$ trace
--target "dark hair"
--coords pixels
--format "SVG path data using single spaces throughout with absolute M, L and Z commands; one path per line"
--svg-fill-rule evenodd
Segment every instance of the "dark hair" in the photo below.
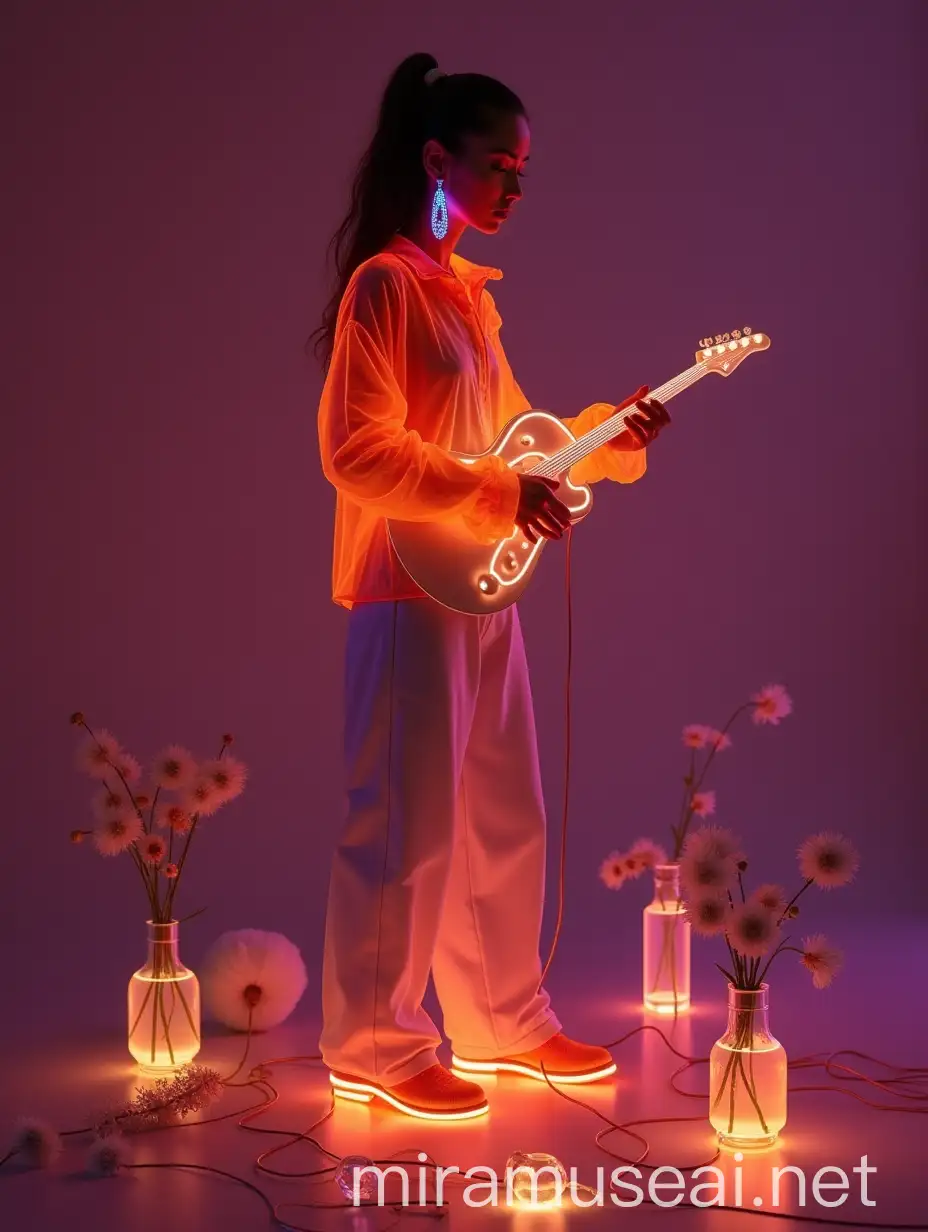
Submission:
M 425 79 L 426 72 L 438 66 L 434 56 L 418 52 L 406 58 L 393 72 L 382 97 L 376 131 L 355 172 L 348 212 L 329 243 L 329 258 L 334 258 L 335 286 L 320 323 L 307 342 L 328 368 L 339 307 L 350 277 L 361 263 L 382 250 L 396 232 L 413 223 L 422 206 L 427 186 L 427 176 L 421 156 L 425 141 L 436 138 L 452 155 L 460 150 L 463 134 L 489 131 L 498 112 L 527 115 L 519 96 L 495 78 L 474 73 L 441 75 L 429 84 Z

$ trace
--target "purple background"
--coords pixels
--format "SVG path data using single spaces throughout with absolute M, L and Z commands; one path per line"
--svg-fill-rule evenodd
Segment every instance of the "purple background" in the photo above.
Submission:
M 69 712 L 79 707 L 144 759 L 172 740 L 209 755 L 227 728 L 252 773 L 246 794 L 212 821 L 192 857 L 181 912 L 210 908 L 186 929 L 182 954 L 191 962 L 226 927 L 279 928 L 301 945 L 312 977 L 304 1008 L 315 1013 L 329 857 L 341 815 L 340 732 L 344 613 L 329 602 L 333 494 L 320 473 L 314 421 L 321 377 L 301 348 L 324 303 L 323 256 L 389 71 L 411 50 L 432 50 L 446 70 L 495 73 L 523 95 L 534 126 L 530 177 L 516 218 L 496 239 L 467 235 L 461 252 L 507 271 L 496 292 L 514 371 L 534 404 L 563 413 L 664 381 L 691 363 L 698 338 L 749 324 L 774 342 L 724 383 L 711 377 L 670 405 L 675 422 L 652 450 L 648 475 L 632 488 L 599 487 L 597 513 L 575 536 L 572 802 L 565 925 L 556 967 L 637 946 L 644 886 L 611 895 L 596 879 L 602 856 L 643 833 L 663 839 L 678 804 L 684 722 L 718 723 L 756 687 L 776 679 L 794 694 L 796 714 L 777 729 L 742 724 L 715 777 L 720 820 L 739 831 L 762 878 L 794 883 L 796 843 L 816 829 L 838 827 L 859 843 L 865 863 L 854 889 L 810 904 L 808 926 L 841 939 L 838 915 L 923 912 L 925 645 L 923 426 L 915 401 L 915 358 L 920 339 L 917 45 L 925 7 L 904 2 L 735 5 L 682 1 L 492 6 L 495 16 L 432 3 L 276 3 L 12 4 L 6 22 L 7 179 L 3 577 L 5 884 L 0 913 L 7 977 L 27 981 L 22 1014 L 49 1004 L 61 978 L 106 995 L 86 1011 L 111 1021 L 144 948 L 144 905 L 129 869 L 68 845 L 68 830 L 89 823 L 89 784 L 73 771 Z M 563 777 L 566 612 L 562 548 L 551 550 L 523 603 L 551 825 L 548 939 L 554 911 Z

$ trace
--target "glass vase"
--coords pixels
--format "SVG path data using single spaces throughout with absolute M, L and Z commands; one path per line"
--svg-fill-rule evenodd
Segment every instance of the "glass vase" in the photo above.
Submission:
M 195 974 L 184 966 L 178 954 L 178 921 L 158 922 L 148 921 L 148 954 L 146 963 L 130 978 L 128 990 L 128 1048 L 143 1073 L 159 1076 L 170 1074 L 195 1057 L 199 1051 L 201 1020 L 199 983 Z
M 739 989 L 728 983 L 728 1024 L 726 1032 L 714 1045 L 710 1054 L 710 1122 L 716 1130 L 720 1144 L 740 1149 L 771 1146 L 786 1122 L 787 1102 L 787 1056 L 782 1046 L 770 1033 L 768 1021 L 768 987 L 766 983 L 755 989 Z
M 691 929 L 680 894 L 679 865 L 674 862 L 654 866 L 654 898 L 643 911 L 643 993 L 645 1010 L 664 1015 L 676 1015 L 690 1008 L 690 971 Z

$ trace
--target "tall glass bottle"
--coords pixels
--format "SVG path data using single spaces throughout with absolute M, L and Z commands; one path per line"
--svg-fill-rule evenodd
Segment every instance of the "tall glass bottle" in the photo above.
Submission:
M 676 1015 L 690 1008 L 690 971 L 691 929 L 680 894 L 679 865 L 674 862 L 654 866 L 654 897 L 643 912 L 643 993 L 645 1010 L 664 1015 Z

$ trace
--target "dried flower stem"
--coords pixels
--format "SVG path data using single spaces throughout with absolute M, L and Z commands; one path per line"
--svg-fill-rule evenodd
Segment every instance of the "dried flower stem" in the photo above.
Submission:
M 712 1108 L 718 1107 L 727 1085 L 729 1089 L 729 1122 L 728 1133 L 732 1132 L 734 1123 L 736 1080 L 734 1068 L 737 1064 L 746 1091 L 754 1107 L 764 1132 L 768 1133 L 768 1127 L 757 1098 L 753 1070 L 754 1030 L 754 1008 L 747 1008 L 736 1011 L 736 1038 L 728 1059 L 723 1077 Z M 750 1079 L 744 1068 L 743 1054 L 746 1050 L 749 1054 Z
M 151 833 L 154 827 L 154 821 L 157 802 L 161 789 L 160 783 L 155 790 L 151 804 L 149 815 L 149 824 L 147 829 L 147 833 Z
M 130 1029 L 128 1038 L 130 1042 L 140 1021 L 153 991 L 154 987 L 154 983 L 150 982 L 145 994 L 143 1001 L 135 1020 Z
M 156 986 L 156 1013 L 152 1015 L 152 1034 L 151 1055 L 152 1063 L 154 1063 L 156 1047 L 156 1030 L 157 1018 L 159 1010 L 164 1032 L 165 1042 L 167 1046 L 171 1065 L 175 1065 L 175 1057 L 170 1035 L 170 1028 L 164 1005 L 164 993 L 165 985 L 164 981 L 159 981 Z
M 197 812 L 192 819 L 191 828 L 186 837 L 185 845 L 178 864 L 178 871 L 169 888 L 165 905 L 166 916 L 170 918 L 173 912 L 173 904 L 177 887 L 180 882 L 190 845 L 201 815 Z
M 139 807 L 131 787 L 120 769 L 107 757 L 107 762 L 117 775 L 122 783 L 137 815 L 144 825 L 144 817 L 142 811 Z M 82 717 L 81 724 L 96 742 L 99 748 L 103 747 L 94 732 Z
M 192 839 L 197 827 L 201 815 L 197 813 L 193 815 L 191 828 L 186 837 L 185 845 L 178 864 L 177 876 L 173 879 L 165 901 L 165 910 L 166 918 L 170 919 L 174 908 L 174 902 L 178 887 L 180 883 L 185 863 Z M 223 739 L 218 757 L 222 758 L 228 743 Z
M 692 802 L 694 797 L 698 792 L 719 749 L 721 738 L 725 736 L 740 714 L 754 705 L 750 700 L 737 707 L 721 730 L 718 738 L 712 742 L 712 747 L 700 772 L 698 778 L 695 777 L 695 749 L 692 750 L 690 772 L 684 779 L 684 797 L 680 824 L 678 828 L 670 827 L 675 841 L 673 860 L 677 861 L 682 853 L 685 836 L 693 815 Z
M 695 774 L 695 760 L 696 750 L 691 748 L 689 772 L 683 778 L 683 795 L 680 820 L 678 827 L 671 826 L 671 831 L 674 842 L 674 850 L 673 857 L 674 861 L 678 860 L 681 854 L 689 809 L 687 809 L 692 797 L 692 786 Z
M 814 878 L 809 878 L 786 905 L 778 921 L 779 924 L 787 915 L 790 909 L 804 892 L 813 884 Z

